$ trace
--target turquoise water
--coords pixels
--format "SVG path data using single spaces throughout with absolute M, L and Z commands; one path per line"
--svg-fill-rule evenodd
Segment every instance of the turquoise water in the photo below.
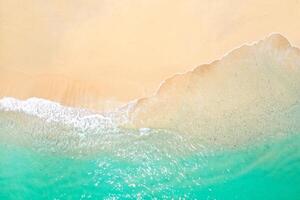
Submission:
M 296 134 L 281 139 L 237 150 L 231 150 L 211 152 L 196 151 L 183 155 L 175 155 L 163 150 L 154 152 L 157 147 L 147 148 L 144 144 L 145 152 L 139 152 L 127 158 L 106 152 L 96 153 L 92 155 L 76 157 L 68 155 L 62 155 L 37 151 L 29 148 L 5 144 L 0 144 L 0 199 L 151 199 L 155 198 L 160 199 L 257 199 L 300 199 L 300 136 Z M 143 146 L 142 142 L 131 145 L 139 145 Z
M 236 142 L 232 146 L 221 145 L 213 146 L 223 140 L 215 138 L 212 143 L 206 143 L 200 135 L 194 135 L 179 133 L 170 130 L 145 128 L 137 130 L 116 127 L 111 119 L 72 109 L 62 109 L 52 104 L 48 105 L 44 109 L 43 105 L 39 107 L 35 106 L 29 111 L 35 115 L 17 111 L 0 111 L 0 199 L 8 200 L 29 199 L 170 199 L 240 199 L 300 199 L 300 134 L 298 124 L 299 108 L 293 110 L 290 115 L 284 115 L 287 121 L 295 125 L 283 130 L 277 130 L 280 134 L 270 134 L 262 133 L 261 137 L 256 138 L 244 144 Z M 27 109 L 25 105 L 21 108 Z

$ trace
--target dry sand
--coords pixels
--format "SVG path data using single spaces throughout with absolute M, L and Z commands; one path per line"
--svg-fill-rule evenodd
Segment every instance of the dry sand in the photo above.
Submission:
M 270 1 L 252 0 L 229 0 L 225 1 L 195 0 L 168 0 L 164 1 L 158 0 L 126 0 L 122 1 L 112 0 L 88 0 L 84 1 L 76 0 L 47 0 L 43 1 L 33 0 L 0 0 L 0 97 L 7 96 L 12 96 L 23 99 L 34 96 L 61 102 L 67 105 L 103 109 L 109 109 L 129 100 L 152 94 L 158 87 L 161 81 L 175 73 L 184 72 L 204 63 L 208 63 L 219 58 L 232 49 L 245 43 L 259 40 L 273 32 L 279 32 L 289 39 L 293 45 L 300 46 L 300 1 L 294 0 L 274 0 Z

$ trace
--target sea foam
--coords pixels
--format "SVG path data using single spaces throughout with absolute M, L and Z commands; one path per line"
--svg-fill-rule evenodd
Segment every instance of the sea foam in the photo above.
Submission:
M 126 121 L 126 113 L 123 107 L 118 110 L 118 111 L 106 113 L 97 113 L 97 112 L 84 109 L 75 108 L 64 106 L 56 102 L 34 97 L 26 100 L 20 100 L 10 97 L 7 97 L 0 99 L 0 110 L 8 112 L 19 112 L 45 120 L 45 122 L 55 122 L 70 125 L 76 128 L 84 128 L 87 126 L 92 129 L 95 128 L 103 128 L 101 129 L 110 128 L 115 128 Z
M 59 130 L 46 131 L 49 135 L 55 132 L 57 137 L 63 137 L 60 130 L 67 130 L 67 136 L 71 133 L 72 137 L 94 135 L 95 133 L 108 136 L 119 135 L 128 135 L 132 134 L 147 137 L 152 134 L 161 133 L 174 133 L 179 139 L 189 137 L 199 145 L 212 146 L 230 147 L 265 139 L 270 137 L 300 132 L 300 52 L 298 48 L 291 46 L 287 39 L 278 34 L 274 34 L 254 44 L 241 46 L 222 58 L 210 64 L 202 65 L 189 72 L 171 77 L 163 82 L 156 94 L 150 97 L 142 98 L 132 102 L 111 112 L 102 113 L 95 111 L 64 106 L 58 103 L 38 98 L 32 98 L 25 100 L 19 100 L 7 97 L 0 100 L 0 111 L 8 113 L 15 113 L 12 118 L 2 113 L 3 118 L 13 121 L 15 116 L 22 116 L 20 122 L 24 123 L 24 115 L 37 118 L 41 127 L 46 126 L 50 129 L 54 126 L 60 126 Z M 37 129 L 34 135 L 41 135 Z

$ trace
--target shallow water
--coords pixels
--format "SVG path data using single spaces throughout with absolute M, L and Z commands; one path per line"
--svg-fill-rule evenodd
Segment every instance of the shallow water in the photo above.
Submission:
M 127 199 L 173 198 L 200 199 L 300 199 L 300 150 L 299 145 L 300 135 L 294 135 L 289 137 L 275 141 L 257 145 L 251 148 L 245 148 L 241 150 L 234 150 L 211 152 L 203 152 L 199 150 L 185 155 L 177 155 L 151 148 L 141 149 L 130 157 L 125 157 L 107 152 L 100 152 L 90 156 L 75 157 L 38 152 L 34 150 L 14 145 L 1 144 L 0 149 L 0 199 Z M 139 145 L 143 146 L 142 142 L 133 145 L 132 150 L 139 150 Z
M 108 117 L 94 115 L 90 113 L 72 109 L 59 110 L 59 118 L 49 119 L 54 114 L 47 111 L 58 112 L 59 106 L 53 104 L 48 111 L 42 106 L 34 105 L 35 111 L 25 112 L 22 104 L 23 112 L 7 110 L 0 111 L 0 199 L 168 199 L 300 199 L 300 133 L 295 129 L 290 129 L 279 135 L 270 134 L 248 143 L 235 146 L 212 146 L 204 142 L 199 135 L 190 135 L 162 129 L 127 129 L 114 126 L 115 122 Z

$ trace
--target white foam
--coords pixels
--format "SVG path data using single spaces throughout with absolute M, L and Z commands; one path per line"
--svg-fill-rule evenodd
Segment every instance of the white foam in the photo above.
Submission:
M 43 119 L 47 122 L 56 122 L 61 123 L 85 130 L 88 129 L 108 129 L 117 128 L 119 124 L 125 123 L 128 119 L 127 115 L 129 106 L 125 106 L 121 108 L 117 111 L 108 113 L 98 113 L 82 109 L 63 106 L 59 103 L 39 98 L 34 97 L 26 100 L 20 100 L 10 97 L 5 97 L 0 100 L 0 111 L 20 112 Z
M 141 128 L 140 127 L 139 132 L 141 136 L 146 136 L 150 134 L 151 130 L 150 128 Z

